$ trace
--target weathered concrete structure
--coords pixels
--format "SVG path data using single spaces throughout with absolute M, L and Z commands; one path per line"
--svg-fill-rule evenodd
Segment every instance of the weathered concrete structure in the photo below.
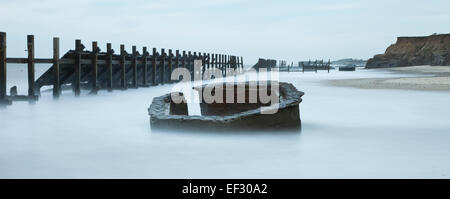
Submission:
M 159 97 L 155 97 L 149 109 L 150 121 L 152 130 L 157 129 L 209 130 L 214 131 L 220 131 L 233 129 L 240 130 L 260 130 L 301 129 L 301 123 L 299 109 L 299 105 L 302 100 L 303 92 L 299 91 L 290 83 L 277 82 L 279 87 L 279 91 L 274 91 L 271 86 L 263 87 L 253 87 L 251 83 L 247 82 L 243 83 L 224 83 L 221 90 L 214 90 L 215 93 L 219 92 L 223 92 L 224 103 L 206 103 L 204 99 L 200 101 L 201 112 L 202 116 L 192 116 L 188 115 L 187 103 L 182 103 L 178 104 L 174 103 L 177 99 L 172 99 L 170 93 Z M 279 101 L 278 107 L 272 105 L 270 108 L 278 108 L 277 112 L 273 114 L 261 114 L 261 107 L 269 107 L 269 103 L 261 103 L 259 99 L 256 104 L 249 101 L 250 93 L 255 94 L 255 91 L 258 97 L 260 92 L 266 92 L 265 94 L 271 95 L 277 97 Z M 226 93 L 233 89 L 235 96 L 233 102 L 225 101 Z M 237 94 L 241 94 L 245 91 L 245 103 L 237 103 Z M 201 91 L 207 87 L 204 85 L 193 89 Z M 185 98 L 179 92 L 180 98 Z M 243 88 L 238 92 L 238 87 Z
M 253 68 L 258 71 L 259 71 L 260 68 L 264 68 L 268 71 L 272 70 L 271 69 L 271 68 L 275 68 L 277 64 L 277 61 L 276 60 L 268 59 L 259 58 L 258 62 L 251 68 Z

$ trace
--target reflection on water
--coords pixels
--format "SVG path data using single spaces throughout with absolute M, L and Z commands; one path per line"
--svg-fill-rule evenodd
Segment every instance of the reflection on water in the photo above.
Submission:
M 300 107 L 302 123 L 302 133 L 271 132 L 257 133 L 229 132 L 217 134 L 213 128 L 208 132 L 184 132 L 183 128 L 172 132 L 151 132 L 147 110 L 153 97 L 163 95 L 171 90 L 171 85 L 111 92 L 101 91 L 98 96 L 89 96 L 85 93 L 76 99 L 70 91 L 64 92 L 60 100 L 52 101 L 51 92 L 43 92 L 40 100 L 35 106 L 22 101 L 0 111 L 0 178 L 193 178 L 398 178 L 448 178 L 450 174 L 450 123 L 450 103 L 450 93 L 391 90 L 371 90 L 331 87 L 321 84 L 322 80 L 347 78 L 399 76 L 398 75 L 374 71 L 340 72 L 329 73 L 281 73 L 280 80 L 291 82 L 300 90 L 306 92 Z

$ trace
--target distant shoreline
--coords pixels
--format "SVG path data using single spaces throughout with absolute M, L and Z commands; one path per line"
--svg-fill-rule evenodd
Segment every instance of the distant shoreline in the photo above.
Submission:
M 365 89 L 395 89 L 410 90 L 433 91 L 450 91 L 450 66 L 413 66 L 409 67 L 397 67 L 393 68 L 373 69 L 369 70 L 380 70 L 389 71 L 402 74 L 409 74 L 430 75 L 432 76 L 418 77 L 410 77 L 388 78 L 368 78 L 354 79 L 332 80 L 327 81 L 327 84 L 334 86 L 343 87 L 351 87 Z

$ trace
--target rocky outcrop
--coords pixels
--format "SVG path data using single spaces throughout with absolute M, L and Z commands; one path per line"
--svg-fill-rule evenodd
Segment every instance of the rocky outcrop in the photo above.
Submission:
M 396 43 L 387 48 L 384 54 L 375 55 L 375 56 L 367 61 L 366 68 L 374 68 L 397 67 L 405 66 L 424 65 L 441 65 L 450 66 L 450 34 L 434 34 L 434 35 L 423 37 L 398 37 Z

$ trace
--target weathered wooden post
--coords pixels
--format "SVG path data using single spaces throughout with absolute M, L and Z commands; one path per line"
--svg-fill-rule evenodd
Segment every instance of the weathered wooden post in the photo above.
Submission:
M 192 75 L 193 73 L 192 77 L 194 81 L 195 79 L 196 74 L 197 76 L 196 72 L 197 73 L 194 63 L 194 59 L 195 60 L 199 59 L 200 55 L 197 55 L 197 52 L 194 52 L 193 56 L 192 65 Z
M 211 69 L 215 69 L 216 61 L 216 56 L 214 55 L 217 55 L 213 53 L 212 55 L 211 53 Z
M 225 55 L 221 54 L 221 60 L 220 64 L 221 62 L 221 67 L 222 73 L 224 77 L 226 76 L 225 71 L 226 73 L 225 68 Z
M 29 100 L 31 100 L 35 98 L 35 89 L 34 85 L 35 77 L 35 65 L 34 61 L 35 57 L 34 38 L 34 35 L 28 35 L 27 38 L 27 44 L 28 58 L 27 63 L 28 61 L 28 96 Z
M 244 70 L 243 57 L 242 56 L 240 57 L 241 61 L 240 61 L 242 72 Z
M 210 53 L 207 53 L 206 58 L 207 56 L 207 62 L 206 63 L 207 67 L 206 68 L 208 71 L 210 68 L 211 62 L 211 58 Z
M 121 88 L 123 89 L 127 89 L 126 71 L 126 56 L 127 54 L 125 50 L 125 47 L 122 43 L 120 46 L 120 57 L 121 75 Z
M 166 56 L 165 54 L 165 50 L 163 47 L 161 50 L 161 65 L 160 63 L 161 67 L 160 65 L 161 69 L 161 75 L 160 73 L 161 77 L 160 77 L 161 79 L 161 84 L 164 85 L 165 81 L 165 60 Z
M 175 64 L 175 68 L 179 68 L 179 63 L 180 55 L 180 51 L 178 50 L 176 50 L 176 57 Z
M 315 73 L 317 73 L 317 66 L 318 64 L 316 59 L 315 61 L 315 65 L 314 63 L 315 67 Z
M 186 51 L 183 50 L 182 53 L 182 68 L 186 68 Z
M 220 59 L 219 54 L 215 54 L 215 68 L 220 70 L 220 66 L 219 63 Z
M 168 82 L 170 83 L 172 82 L 171 77 L 171 75 L 173 71 L 172 61 L 173 57 L 172 49 L 169 49 L 168 54 L 168 66 L 169 70 L 168 71 Z
M 98 84 L 97 86 L 98 79 L 97 81 L 98 75 L 98 55 L 99 51 L 98 44 L 96 41 L 93 41 L 92 44 L 92 75 L 91 82 L 92 88 L 91 92 L 92 94 L 96 94 L 98 89 Z
M 137 77 L 138 79 L 137 68 L 137 56 L 138 52 L 137 51 L 136 46 L 132 46 L 132 68 L 133 78 L 132 83 L 134 88 L 138 88 L 138 84 Z
M 241 73 L 240 66 L 239 57 L 235 56 L 235 61 L 236 67 L 235 65 L 236 69 L 236 74 L 240 74 Z
M 107 73 L 108 77 L 107 82 L 107 88 L 110 93 L 112 90 L 113 84 L 112 67 L 112 58 L 113 52 L 112 48 L 111 43 L 107 43 L 107 56 L 106 60 L 107 64 Z
M 58 37 L 54 37 L 53 40 L 53 71 L 54 75 L 53 88 L 53 96 L 55 99 L 59 98 L 60 94 L 61 94 L 60 83 L 60 76 L 59 57 L 59 39 Z
M 204 74 L 208 64 L 209 58 L 208 60 L 207 53 L 203 53 L 203 61 L 202 72 L 202 76 L 203 78 L 203 74 Z
M 224 53 L 223 57 L 224 57 L 223 61 L 224 67 L 223 66 L 224 70 L 225 78 L 228 74 L 227 75 L 228 71 L 228 55 L 225 55 Z
M 10 104 L 8 103 L 7 94 L 7 65 L 6 60 L 7 56 L 6 49 L 6 33 L 4 32 L 0 32 L 0 104 Z
M 72 84 L 72 87 L 75 94 L 75 96 L 79 96 L 81 92 L 81 59 L 82 47 L 81 40 L 76 40 L 75 43 L 75 53 L 74 76 Z
M 193 59 L 191 52 L 192 51 L 188 51 L 188 56 L 187 60 L 188 58 L 188 62 L 187 66 L 188 64 L 188 69 L 190 73 L 191 77 L 191 81 L 192 81 L 194 77 L 193 76 L 193 71 L 192 67 L 193 69 L 193 64 L 191 63 Z
M 329 59 L 327 64 L 327 68 L 328 74 L 330 72 L 330 68 L 331 62 L 330 64 L 330 59 Z
M 156 66 L 157 52 L 156 48 L 153 48 L 152 55 L 152 81 L 153 85 L 157 85 L 156 78 Z
M 224 70 L 225 78 L 228 74 L 228 69 L 229 65 L 228 67 L 229 56 L 228 55 L 224 55 Z
M 222 60 L 222 55 L 220 54 L 218 54 L 218 61 L 217 59 L 218 65 L 218 69 L 219 69 L 222 76 L 223 76 Z
M 143 53 L 142 58 L 143 74 L 143 79 L 142 77 L 143 85 L 146 86 L 147 86 L 147 76 L 148 72 L 147 67 L 147 55 L 148 57 L 147 47 L 143 47 L 142 51 Z

